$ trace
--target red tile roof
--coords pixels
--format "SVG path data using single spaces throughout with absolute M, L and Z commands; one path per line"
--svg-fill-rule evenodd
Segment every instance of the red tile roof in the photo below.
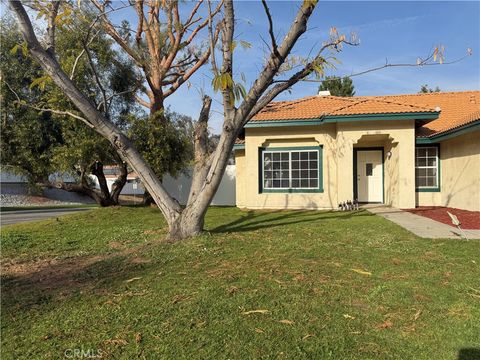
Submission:
M 440 134 L 444 132 L 449 131 L 476 121 L 480 120 L 480 91 L 465 91 L 461 92 L 443 92 L 422 94 L 400 95 L 384 97 L 393 100 L 422 106 L 439 107 L 441 111 L 438 119 L 432 121 L 424 125 L 417 130 L 417 137 L 427 137 Z
M 292 101 L 272 102 L 250 120 L 252 122 L 269 120 L 274 121 L 319 119 L 323 116 L 337 116 L 383 114 L 391 114 L 425 112 L 436 113 L 440 109 L 439 118 L 424 125 L 417 130 L 417 136 L 426 137 L 439 134 L 473 122 L 480 119 L 480 91 L 465 91 L 463 92 L 447 92 L 383 96 L 346 97 L 324 96 L 312 96 Z

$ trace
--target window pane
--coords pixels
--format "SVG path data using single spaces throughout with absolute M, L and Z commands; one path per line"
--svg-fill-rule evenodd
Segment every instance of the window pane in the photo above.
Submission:
M 428 149 L 424 148 L 417 148 L 417 156 L 420 157 L 425 157 L 426 155 L 426 150 Z
M 417 166 L 426 166 L 427 164 L 427 159 L 425 158 L 418 158 L 417 161 Z
M 416 184 L 417 187 L 438 187 L 437 179 L 437 175 L 439 162 L 438 157 L 438 147 L 420 147 L 416 149 L 415 168 Z
M 279 188 L 318 188 L 319 184 L 318 178 L 319 158 L 318 151 L 297 151 L 285 152 L 263 152 L 263 182 L 264 188 L 268 188 L 272 189 Z
M 417 179 L 417 186 L 420 187 L 425 187 L 426 185 L 426 178 L 422 177 L 418 178 Z
M 372 176 L 373 174 L 373 164 L 371 163 L 366 163 L 366 176 Z

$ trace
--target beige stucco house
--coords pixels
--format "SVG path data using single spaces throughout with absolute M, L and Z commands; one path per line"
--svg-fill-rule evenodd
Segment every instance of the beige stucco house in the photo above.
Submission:
M 417 206 L 443 206 L 480 211 L 480 91 L 457 92 L 350 98 L 318 95 L 297 100 L 272 103 L 248 122 L 234 147 L 237 172 L 236 191 L 237 207 L 253 209 L 336 209 L 340 202 L 357 199 L 365 203 L 382 203 L 400 208 L 413 208 Z

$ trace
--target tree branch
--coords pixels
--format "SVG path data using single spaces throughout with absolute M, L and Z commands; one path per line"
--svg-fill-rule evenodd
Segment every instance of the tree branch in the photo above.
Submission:
M 248 117 L 252 109 L 257 101 L 271 84 L 275 75 L 277 74 L 281 66 L 285 61 L 299 37 L 307 30 L 307 23 L 315 7 L 316 2 L 309 2 L 305 1 L 300 7 L 294 20 L 286 36 L 278 48 L 277 55 L 272 50 L 268 60 L 258 77 L 248 92 L 246 97 L 240 106 L 235 117 L 235 125 L 243 124 L 246 117 Z
M 266 0 L 262 0 L 262 4 L 264 8 L 269 24 L 269 34 L 271 39 L 272 47 L 272 52 L 277 56 L 279 56 L 278 51 L 277 45 L 273 29 L 273 22 Z
M 46 51 L 52 54 L 55 52 L 55 38 L 56 24 L 55 20 L 57 16 L 60 4 L 60 0 L 55 0 L 50 3 L 51 7 L 52 7 L 49 14 L 48 18 L 47 33 L 47 46 Z
M 64 72 L 57 60 L 45 51 L 39 43 L 30 20 L 21 2 L 13 0 L 8 0 L 9 8 L 15 13 L 20 30 L 32 56 L 52 79 L 53 81 L 95 127 L 96 131 L 105 138 L 109 140 L 121 157 L 129 162 L 134 171 L 136 171 L 164 215 L 170 221 L 178 217 L 182 210 L 180 204 L 168 194 L 161 182 L 130 140 L 122 133 L 120 129 L 93 106 L 89 100 L 75 85 Z
M 91 128 L 94 128 L 94 125 L 92 124 L 86 119 L 78 115 L 77 115 L 70 111 L 65 111 L 54 109 L 38 107 L 27 102 L 21 99 L 16 91 L 4 80 L 3 81 L 10 91 L 14 94 L 17 99 L 18 104 L 27 107 L 43 112 L 49 112 L 54 113 L 59 115 L 70 116 L 74 118 L 83 122 Z

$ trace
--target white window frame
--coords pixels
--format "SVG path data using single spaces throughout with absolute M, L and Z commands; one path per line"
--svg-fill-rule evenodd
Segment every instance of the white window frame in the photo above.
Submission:
M 273 149 L 264 149 L 261 153 L 262 180 L 261 186 L 262 190 L 281 190 L 285 191 L 292 190 L 318 190 L 321 188 L 320 179 L 320 166 L 322 166 L 320 159 L 320 149 L 294 149 L 290 150 L 286 149 Z M 289 173 L 288 179 L 289 183 L 289 187 L 265 187 L 265 154 L 272 154 L 272 162 L 273 160 L 273 153 L 288 153 Z M 308 160 L 309 164 L 308 169 L 298 169 L 298 171 L 307 170 L 309 174 L 308 180 L 317 180 L 317 186 L 313 187 L 292 187 L 292 153 L 300 153 L 303 152 L 317 152 L 317 169 L 310 169 L 310 159 Z M 310 178 L 310 170 L 316 170 L 316 178 Z M 300 182 L 304 178 L 299 178 Z M 282 172 L 282 169 L 278 170 Z
M 439 176 L 440 172 L 440 166 L 439 147 L 437 146 L 417 146 L 415 149 L 415 170 L 418 169 L 435 169 L 436 171 L 436 177 L 435 175 L 436 184 L 432 186 L 418 186 L 417 183 L 417 176 L 415 173 L 415 177 L 416 189 L 439 189 L 440 187 L 440 180 Z M 435 149 L 435 166 L 429 165 L 425 165 L 423 166 L 417 165 L 417 149 Z M 428 156 L 424 159 L 427 159 L 427 163 L 428 163 L 428 159 L 432 157 Z

